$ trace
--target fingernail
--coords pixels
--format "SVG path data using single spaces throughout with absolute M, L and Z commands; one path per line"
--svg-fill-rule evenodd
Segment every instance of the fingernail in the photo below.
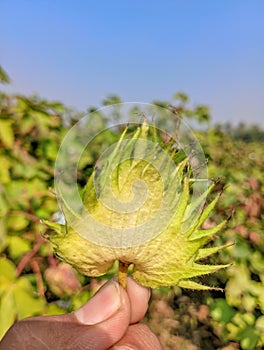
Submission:
M 115 346 L 115 347 L 111 349 L 115 350 L 134 350 L 134 349 L 128 346 Z
M 104 286 L 95 294 L 91 300 L 75 312 L 75 315 L 79 322 L 88 325 L 93 325 L 104 321 L 111 317 L 111 316 L 117 312 L 121 305 L 121 299 L 119 285 L 116 281 L 112 281 Z

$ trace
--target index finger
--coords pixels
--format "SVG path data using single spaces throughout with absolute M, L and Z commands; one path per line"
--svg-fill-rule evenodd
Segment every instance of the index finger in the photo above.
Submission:
M 127 280 L 127 289 L 126 289 L 130 302 L 131 305 L 130 324 L 136 323 L 140 321 L 144 316 L 148 308 L 148 304 L 150 297 L 150 289 L 146 287 L 139 285 L 132 277 L 128 277 Z

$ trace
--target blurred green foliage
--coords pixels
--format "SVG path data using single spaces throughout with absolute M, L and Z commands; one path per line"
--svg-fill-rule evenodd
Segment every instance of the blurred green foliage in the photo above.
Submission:
M 231 208 L 235 208 L 235 213 L 224 235 L 216 239 L 220 241 L 235 241 L 234 245 L 221 253 L 219 258 L 232 264 L 223 277 L 226 281 L 225 292 L 225 297 L 209 300 L 214 327 L 219 330 L 223 340 L 233 340 L 239 342 L 241 348 L 247 350 L 263 348 L 264 344 L 263 320 L 264 310 L 264 237 L 263 233 L 264 207 L 264 184 L 263 171 L 264 167 L 263 142 L 247 142 L 235 139 L 230 135 L 211 129 L 206 135 L 202 135 L 202 144 L 209 157 L 209 174 L 214 177 L 222 177 L 227 187 L 212 220 L 216 221 L 230 212 Z
M 60 144 L 69 127 L 82 115 L 71 111 L 61 103 L 46 101 L 36 96 L 28 97 L 17 95 L 13 96 L 0 92 L 0 338 L 15 321 L 32 315 L 45 315 L 64 313 L 76 309 L 86 302 L 105 279 L 111 277 L 115 269 L 102 279 L 90 279 L 77 274 L 70 266 L 60 262 L 54 257 L 51 248 L 43 237 L 46 229 L 40 222 L 40 218 L 56 220 L 61 218 L 53 189 L 54 165 Z M 177 113 L 181 113 L 182 117 L 195 119 L 199 123 L 207 123 L 206 131 L 196 132 L 209 161 L 208 166 L 210 178 L 222 178 L 217 189 L 221 190 L 222 183 L 228 185 L 214 214 L 206 224 L 211 225 L 229 216 L 235 207 L 235 212 L 225 233 L 216 239 L 216 244 L 236 243 L 212 259 L 233 264 L 230 268 L 209 278 L 211 282 L 221 287 L 226 285 L 225 294 L 199 292 L 201 303 L 210 307 L 210 315 L 207 319 L 206 324 L 222 343 L 222 347 L 232 341 L 245 350 L 262 349 L 264 345 L 264 238 L 263 234 L 264 182 L 263 176 L 264 162 L 263 152 L 264 142 L 259 137 L 261 131 L 254 128 L 250 138 L 244 139 L 222 129 L 209 127 L 210 115 L 208 107 L 204 106 L 188 107 L 189 97 L 182 93 L 176 93 L 171 102 L 154 101 L 159 105 L 176 104 Z M 101 146 L 111 144 L 117 139 L 118 131 L 114 132 L 107 131 L 93 142 L 80 162 L 78 177 L 80 184 L 84 185 L 101 150 Z M 103 102 L 104 106 L 121 101 L 118 96 L 110 95 Z M 6 83 L 10 80 L 1 68 L 0 73 L 0 81 Z M 154 293 L 160 296 L 169 291 L 163 289 Z M 107 121 L 101 118 L 100 127 L 106 126 Z M 116 108 L 116 120 L 120 117 Z M 198 320 L 194 326 L 199 330 Z M 188 337 L 188 329 L 183 336 Z M 174 288 L 173 291 L 177 294 L 179 290 Z

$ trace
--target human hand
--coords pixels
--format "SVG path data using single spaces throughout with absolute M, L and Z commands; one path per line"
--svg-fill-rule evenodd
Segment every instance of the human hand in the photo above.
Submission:
M 0 350 L 24 350 L 28 349 L 35 350 L 115 350 L 127 349 L 142 350 L 160 350 L 161 347 L 157 338 L 146 325 L 137 323 L 144 317 L 147 310 L 150 294 L 149 289 L 138 285 L 130 276 L 127 281 L 127 290 L 123 289 L 114 278 L 109 281 L 84 305 L 78 310 L 67 315 L 33 317 L 22 320 L 14 324 L 6 334 L 0 343 Z

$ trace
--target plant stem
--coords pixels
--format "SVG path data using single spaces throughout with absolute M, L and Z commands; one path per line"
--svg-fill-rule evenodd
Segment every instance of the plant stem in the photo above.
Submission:
M 121 261 L 119 261 L 118 276 L 118 281 L 121 286 L 125 289 L 126 289 L 127 272 L 128 270 L 129 264 L 125 263 L 124 263 Z
M 17 267 L 16 273 L 18 277 L 20 275 L 27 264 L 30 263 L 31 260 L 38 251 L 42 245 L 43 244 L 45 243 L 45 239 L 43 237 L 39 236 L 36 243 L 30 251 L 22 258 Z

